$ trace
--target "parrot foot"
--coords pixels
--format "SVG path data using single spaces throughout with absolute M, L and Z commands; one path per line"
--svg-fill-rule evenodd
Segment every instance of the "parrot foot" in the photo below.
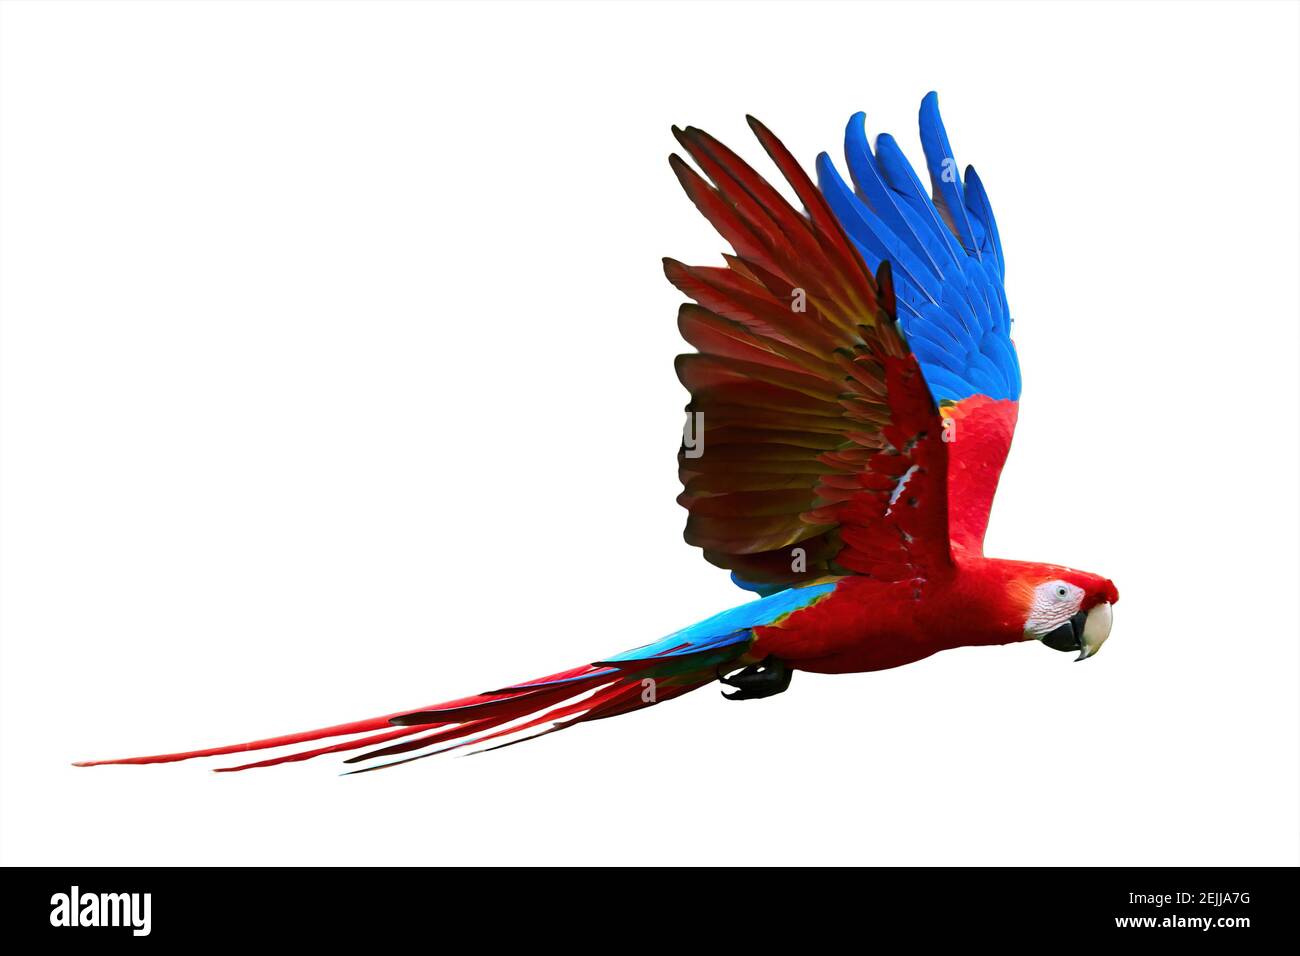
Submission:
M 726 700 L 739 700 L 760 699 L 776 695 L 787 690 L 791 682 L 793 671 L 788 665 L 772 656 L 768 656 L 760 663 L 748 666 L 731 675 L 719 673 L 718 678 L 722 683 L 736 689 L 733 693 L 722 692 Z

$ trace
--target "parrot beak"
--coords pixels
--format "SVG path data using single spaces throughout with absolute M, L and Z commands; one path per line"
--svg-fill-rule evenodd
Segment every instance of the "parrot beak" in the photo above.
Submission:
M 1066 623 L 1041 638 L 1044 644 L 1058 651 L 1080 651 L 1075 662 L 1084 660 L 1096 654 L 1109 635 L 1112 625 L 1112 608 L 1110 603 L 1102 602 L 1086 612 L 1079 612 Z
M 1109 635 L 1112 627 L 1113 620 L 1112 605 L 1108 602 L 1102 602 L 1091 609 L 1087 614 L 1080 639 L 1080 654 L 1076 661 L 1081 661 L 1096 654 Z

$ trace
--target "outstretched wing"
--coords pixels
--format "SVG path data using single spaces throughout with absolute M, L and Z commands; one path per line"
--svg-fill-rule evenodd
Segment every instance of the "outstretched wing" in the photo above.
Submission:
M 998 231 L 984 186 L 971 166 L 961 176 L 939 113 L 936 93 L 925 96 L 918 119 L 933 195 L 929 198 L 892 136 L 881 134 L 873 152 L 866 137 L 864 113 L 854 114 L 845 133 L 845 157 L 855 190 L 848 188 L 824 152 L 817 160 L 818 184 L 856 250 L 871 269 L 886 261 L 893 263 L 900 326 L 946 419 L 949 459 L 950 536 L 955 550 L 980 554 L 994 493 L 1014 432 L 1021 382 L 1018 361 L 1010 335 L 1011 320 L 1004 289 L 1005 265 Z
M 725 268 L 692 267 L 665 259 L 666 276 L 698 304 L 682 306 L 678 319 L 683 336 L 699 352 L 678 357 L 678 375 L 691 394 L 689 440 L 680 452 L 681 502 L 690 512 L 685 535 L 712 563 L 731 570 L 741 585 L 763 592 L 835 574 L 863 574 L 886 580 L 923 582 L 949 565 L 947 454 L 941 417 L 916 359 L 895 326 L 896 299 L 888 263 L 874 277 L 817 188 L 768 129 L 750 119 L 754 132 L 808 211 L 804 216 L 730 150 L 699 129 L 673 130 L 712 185 L 675 154 L 670 161 L 688 195 L 734 249 Z

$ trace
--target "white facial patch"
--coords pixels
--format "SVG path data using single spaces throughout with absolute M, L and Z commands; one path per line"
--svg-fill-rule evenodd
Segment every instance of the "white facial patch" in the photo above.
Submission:
M 1040 638 L 1066 623 L 1078 612 L 1085 593 L 1083 589 L 1061 580 L 1053 580 L 1040 585 L 1035 589 L 1030 614 L 1025 624 L 1024 629 L 1027 637 Z

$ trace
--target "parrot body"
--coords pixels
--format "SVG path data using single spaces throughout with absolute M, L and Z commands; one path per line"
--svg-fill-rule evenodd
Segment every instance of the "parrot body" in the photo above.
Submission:
M 758 626 L 744 660 L 750 662 L 771 656 L 790 664 L 793 669 L 821 673 L 853 673 L 882 670 L 918 661 L 937 652 L 955 647 L 1006 644 L 1025 640 L 1020 605 L 1001 596 L 1020 588 L 1033 591 L 1030 583 L 1051 566 L 981 558 L 960 564 L 945 581 L 937 581 L 923 601 L 910 594 L 907 582 L 880 583 L 857 575 L 836 580 L 833 594 L 770 626 Z M 1050 571 L 1053 577 L 1071 576 L 1090 583 L 1099 601 L 1113 603 L 1119 597 L 1108 581 L 1058 566 Z
M 914 662 L 944 649 L 1032 641 L 1090 657 L 1108 637 L 1117 590 L 1105 577 L 1056 565 L 986 558 L 982 549 L 992 502 L 1016 424 L 1021 382 L 1005 294 L 1002 245 L 982 183 L 972 168 L 959 177 L 933 92 L 920 110 L 921 134 L 933 195 L 928 195 L 892 138 L 882 134 L 870 149 L 861 113 L 850 119 L 844 141 L 851 188 L 822 153 L 816 186 L 766 127 L 751 119 L 750 126 L 805 208 L 801 213 L 737 155 L 700 129 L 673 130 L 700 173 L 675 154 L 669 160 L 687 194 L 733 249 L 724 267 L 694 267 L 665 259 L 665 276 L 693 301 L 680 308 L 678 327 L 696 352 L 678 357 L 677 373 L 688 390 L 697 439 L 678 456 L 687 541 L 757 598 L 647 645 L 556 674 L 440 704 L 291 735 L 211 749 L 90 763 L 154 763 L 334 740 L 330 743 L 222 769 L 238 770 L 365 748 L 366 771 L 469 746 L 488 749 L 653 705 L 719 680 L 728 699 L 757 699 L 787 690 L 794 671 L 844 673 L 881 670 Z

